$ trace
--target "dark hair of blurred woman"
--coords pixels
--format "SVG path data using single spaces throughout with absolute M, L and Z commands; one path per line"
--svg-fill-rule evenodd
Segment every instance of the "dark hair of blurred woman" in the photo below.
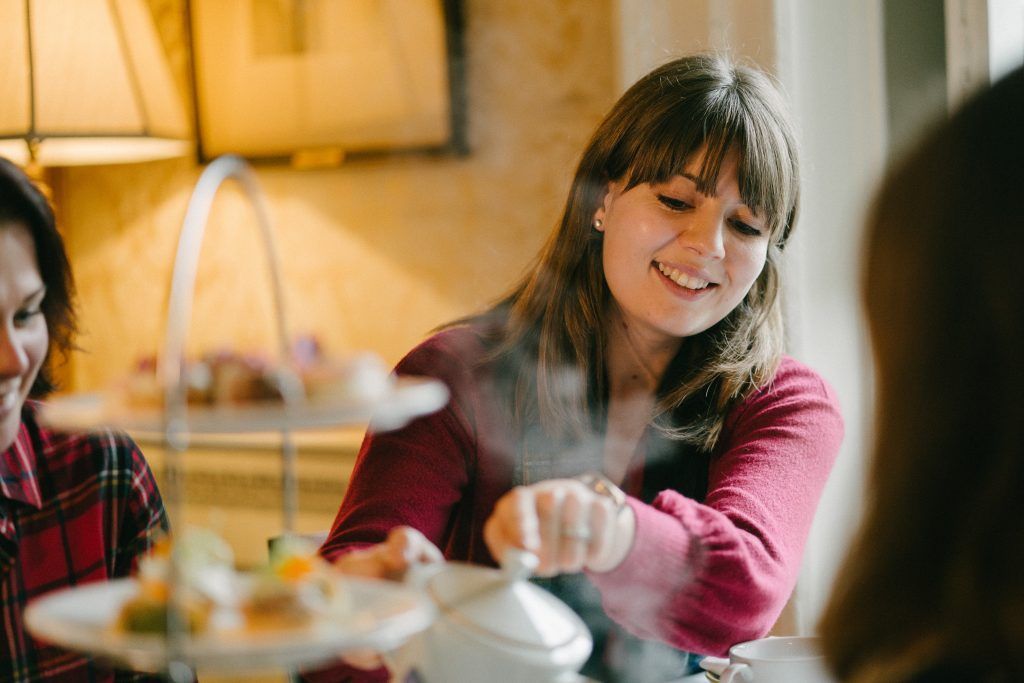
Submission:
M 1024 265 L 1024 71 L 1019 69 L 967 103 L 893 169 L 881 187 L 870 216 L 863 290 L 877 370 L 876 432 L 865 520 L 838 580 L 821 625 L 827 658 L 843 681 L 942 681 L 954 671 L 972 672 L 971 680 L 1024 681 Z

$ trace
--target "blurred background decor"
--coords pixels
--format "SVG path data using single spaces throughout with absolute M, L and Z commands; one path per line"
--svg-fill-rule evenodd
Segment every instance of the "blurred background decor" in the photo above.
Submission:
M 458 0 L 189 0 L 199 154 L 203 161 L 228 152 L 252 158 L 291 161 L 295 166 L 336 165 L 345 157 L 382 151 L 464 149 L 460 9 Z

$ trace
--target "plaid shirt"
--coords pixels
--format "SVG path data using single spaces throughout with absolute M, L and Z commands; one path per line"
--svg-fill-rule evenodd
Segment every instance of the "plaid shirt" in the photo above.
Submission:
M 23 409 L 21 427 L 13 444 L 0 457 L 0 619 L 0 682 L 140 680 L 135 676 L 117 673 L 75 653 L 35 640 L 24 627 L 23 612 L 29 600 L 61 588 L 130 575 L 137 559 L 168 526 L 163 506 L 153 475 L 136 445 L 124 434 L 106 431 L 90 434 L 57 433 L 39 425 L 36 418 L 38 405 L 28 401 Z

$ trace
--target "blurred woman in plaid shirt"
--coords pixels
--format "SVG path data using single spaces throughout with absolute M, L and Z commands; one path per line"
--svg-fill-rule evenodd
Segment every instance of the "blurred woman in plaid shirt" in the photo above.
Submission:
M 34 639 L 24 628 L 23 612 L 28 602 L 45 593 L 70 586 L 129 575 L 139 558 L 167 528 L 167 520 L 153 476 L 138 447 L 126 435 L 108 431 L 88 434 L 56 432 L 37 423 L 37 400 L 53 389 L 51 366 L 70 352 L 75 325 L 72 307 L 73 281 L 64 246 L 47 199 L 16 165 L 0 158 L 0 681 L 111 681 L 138 678 L 117 673 L 82 656 Z

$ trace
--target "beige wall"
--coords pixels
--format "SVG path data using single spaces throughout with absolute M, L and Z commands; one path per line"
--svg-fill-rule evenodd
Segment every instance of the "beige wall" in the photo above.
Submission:
M 591 129 L 616 96 L 611 2 L 604 0 L 519 0 L 465 0 L 470 155 L 463 158 L 400 157 L 354 162 L 333 170 L 297 171 L 284 167 L 260 167 L 258 174 L 276 227 L 292 331 L 316 334 L 332 352 L 371 347 L 392 363 L 437 324 L 479 308 L 502 292 L 522 271 L 557 218 L 576 158 Z M 135 358 L 158 351 L 173 255 L 188 196 L 201 168 L 191 159 L 133 165 L 69 169 L 58 172 L 54 180 L 79 290 L 82 349 L 71 367 L 71 387 L 79 391 L 100 388 L 129 370 Z M 224 191 L 217 201 L 204 245 L 190 336 L 193 351 L 227 344 L 245 349 L 272 349 L 271 314 L 262 248 L 248 209 L 233 191 Z M 151 0 L 174 62 L 183 65 L 179 0 Z

